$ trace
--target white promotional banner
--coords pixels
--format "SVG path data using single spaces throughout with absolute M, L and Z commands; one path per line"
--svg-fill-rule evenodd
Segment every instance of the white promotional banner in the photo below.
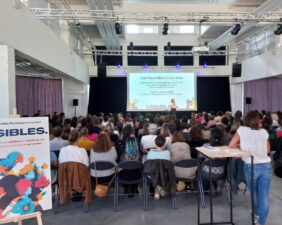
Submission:
M 20 118 L 0 119 L 0 219 L 13 216 L 17 216 L 50 209 L 52 208 L 51 176 L 50 171 L 50 154 L 48 117 L 37 117 L 35 118 Z

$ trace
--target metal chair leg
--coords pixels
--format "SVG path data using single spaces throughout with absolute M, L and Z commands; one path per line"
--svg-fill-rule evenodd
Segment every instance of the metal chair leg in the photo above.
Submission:
M 146 212 L 147 208 L 147 180 L 146 176 L 143 176 L 143 185 L 144 199 L 144 209 Z
M 118 210 L 118 199 L 119 189 L 119 185 L 118 176 L 116 176 L 115 181 L 115 185 L 114 200 L 114 212 L 117 212 Z
M 173 209 L 177 209 L 176 204 L 176 196 L 172 196 L 172 207 Z
M 54 213 L 57 214 L 58 213 L 59 201 L 60 195 L 59 191 L 59 187 L 57 183 L 55 186 L 56 199 L 55 197 L 55 208 Z
M 201 176 L 200 174 L 200 178 L 198 184 L 199 182 L 200 194 L 201 204 L 202 208 L 206 208 L 206 204 L 205 199 L 203 187 Z
M 84 203 L 84 213 L 88 213 L 88 204 L 86 203 Z

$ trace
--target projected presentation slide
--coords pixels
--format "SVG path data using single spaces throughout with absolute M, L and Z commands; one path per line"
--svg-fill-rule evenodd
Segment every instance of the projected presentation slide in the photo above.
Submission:
M 174 98 L 177 107 L 177 111 L 192 111 L 197 110 L 196 87 L 196 78 L 194 73 L 130 73 L 127 78 L 127 111 L 160 111 L 171 110 L 170 103 L 171 105 L 171 99 Z

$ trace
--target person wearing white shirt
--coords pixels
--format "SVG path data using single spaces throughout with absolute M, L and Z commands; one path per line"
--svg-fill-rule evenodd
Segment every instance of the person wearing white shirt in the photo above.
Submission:
M 88 168 L 89 164 L 89 159 L 86 151 L 84 148 L 80 148 L 78 147 L 78 143 L 80 136 L 78 131 L 76 130 L 72 130 L 69 137 L 69 143 L 71 144 L 62 148 L 61 148 L 59 156 L 59 163 L 61 164 L 67 162 L 76 162 L 81 163 L 87 166 Z
M 236 133 L 233 137 L 229 145 L 229 148 L 238 148 L 239 142 L 241 150 L 247 152 L 251 153 L 254 157 L 254 212 L 257 218 L 256 225 L 265 225 L 268 213 L 269 207 L 269 192 L 272 173 L 271 158 L 267 155 L 270 153 L 270 149 L 269 136 L 266 130 L 259 127 L 259 117 L 258 113 L 254 111 L 251 111 L 246 114 L 245 120 L 247 127 L 239 127 Z M 246 180 L 249 190 L 251 190 L 251 161 L 250 157 L 243 157 L 242 159 L 245 163 L 245 176 Z

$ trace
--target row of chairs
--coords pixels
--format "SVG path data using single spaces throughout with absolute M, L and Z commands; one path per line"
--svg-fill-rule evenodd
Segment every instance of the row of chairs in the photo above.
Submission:
M 113 197 L 114 203 L 114 211 L 118 211 L 119 193 L 119 185 L 122 184 L 126 185 L 130 185 L 134 184 L 139 185 L 141 184 L 143 188 L 143 206 L 144 210 L 148 210 L 148 185 L 151 181 L 150 178 L 142 173 L 144 166 L 141 162 L 137 161 L 126 161 L 120 162 L 116 167 L 112 162 L 104 161 L 96 161 L 96 170 L 113 170 L 117 172 L 114 185 L 114 193 Z M 182 181 L 186 183 L 188 182 L 192 182 L 199 186 L 200 194 L 200 198 L 202 207 L 205 208 L 206 206 L 203 185 L 202 180 L 208 180 L 209 178 L 200 173 L 200 176 L 196 175 L 195 177 L 190 179 L 178 177 L 176 177 L 176 182 Z M 174 166 L 185 168 L 192 168 L 198 166 L 198 162 L 194 159 L 184 159 L 175 163 Z M 126 180 L 120 175 L 120 171 L 132 171 L 134 170 L 138 170 L 141 172 L 141 176 L 133 180 Z M 55 186 L 56 200 L 55 198 L 54 212 L 57 213 L 59 204 L 59 192 L 58 183 Z M 212 159 L 212 167 L 225 166 L 225 161 L 218 159 Z M 223 176 L 212 177 L 214 181 L 225 180 L 226 174 L 221 175 Z M 176 197 L 172 195 L 172 208 L 176 210 Z M 88 205 L 84 202 L 84 212 L 87 213 L 88 211 Z M 89 169 L 94 170 L 94 163 L 90 163 Z M 209 163 L 204 161 L 201 166 L 205 165 L 209 165 Z M 230 190 L 227 184 L 228 193 Z

